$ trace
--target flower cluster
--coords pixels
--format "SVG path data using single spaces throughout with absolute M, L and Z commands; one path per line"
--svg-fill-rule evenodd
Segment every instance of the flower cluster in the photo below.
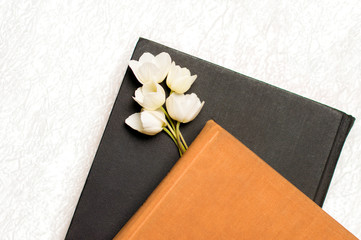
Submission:
M 191 75 L 190 71 L 186 68 L 182 68 L 173 61 L 168 53 L 163 52 L 155 56 L 147 52 L 140 57 L 139 61 L 131 60 L 129 65 L 137 79 L 143 85 L 136 90 L 133 98 L 142 108 L 141 112 L 132 114 L 125 121 L 130 127 L 142 133 L 149 135 L 154 135 L 164 130 L 172 139 L 177 146 L 181 157 L 188 147 L 179 129 L 181 123 L 186 123 L 192 121 L 200 112 L 204 104 L 194 93 L 190 94 L 183 94 L 190 89 L 198 75 Z M 166 78 L 166 83 L 170 90 L 170 95 L 166 99 L 166 92 L 160 84 Z M 163 106 L 165 102 L 166 110 Z

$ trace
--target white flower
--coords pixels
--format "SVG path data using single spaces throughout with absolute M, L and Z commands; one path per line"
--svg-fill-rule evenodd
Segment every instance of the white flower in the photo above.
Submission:
M 135 92 L 135 97 L 132 98 L 143 107 L 148 110 L 155 110 L 159 108 L 164 104 L 165 100 L 165 92 L 162 86 L 157 83 L 151 81 L 146 83 L 141 87 L 138 88 Z
M 168 74 L 171 63 L 171 59 L 168 53 L 163 52 L 155 56 L 150 53 L 146 52 L 140 57 L 139 61 L 131 60 L 129 63 L 129 65 L 139 82 L 143 84 L 152 81 L 159 83 L 163 81 Z
M 166 107 L 169 114 L 173 119 L 183 123 L 186 123 L 191 121 L 198 115 L 202 108 L 204 104 L 204 100 L 202 103 L 195 93 L 183 95 L 185 94 L 181 94 L 173 93 L 167 98 L 166 103 Z
M 186 68 L 182 68 L 174 63 L 173 61 L 166 80 L 166 82 L 169 88 L 175 92 L 179 93 L 183 93 L 187 91 L 191 86 L 196 79 L 198 75 L 193 75 L 192 77 L 190 71 Z
M 125 123 L 135 130 L 148 135 L 154 135 L 162 131 L 163 127 L 167 125 L 165 117 L 165 114 L 159 109 L 155 111 L 143 110 L 139 113 L 135 113 L 128 117 L 125 121 Z

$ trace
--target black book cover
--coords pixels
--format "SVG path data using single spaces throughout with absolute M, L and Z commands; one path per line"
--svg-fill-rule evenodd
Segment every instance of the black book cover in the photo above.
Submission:
M 209 119 L 214 120 L 242 142 L 299 189 L 321 206 L 324 200 L 339 156 L 346 137 L 354 121 L 353 117 L 335 109 L 216 65 L 140 37 L 131 59 L 137 60 L 145 51 L 155 55 L 161 52 L 168 52 L 177 65 L 188 68 L 192 74 L 197 74 L 198 78 L 187 93 L 195 92 L 205 104 L 199 115 L 190 123 L 181 125 L 182 132 L 188 143 L 192 142 Z M 164 133 L 160 133 L 155 136 L 149 136 L 139 133 L 124 124 L 125 119 L 132 114 L 140 111 L 140 107 L 132 98 L 136 89 L 141 86 L 130 69 L 128 68 L 114 105 L 67 234 L 66 239 L 112 239 L 122 227 L 143 203 L 169 171 L 179 158 L 178 151 L 171 139 Z

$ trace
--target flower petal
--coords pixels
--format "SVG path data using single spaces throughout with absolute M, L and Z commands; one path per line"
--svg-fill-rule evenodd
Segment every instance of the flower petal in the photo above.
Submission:
M 160 80 L 157 81 L 158 83 L 164 80 L 168 73 L 171 66 L 171 58 L 169 54 L 165 52 L 161 52 L 163 53 L 158 54 L 155 58 L 156 63 L 160 70 Z
M 155 115 L 158 119 L 164 123 L 163 126 L 167 124 L 167 121 L 164 113 L 160 108 L 155 111 Z
M 154 135 L 158 133 L 163 130 L 164 125 L 165 127 L 166 122 L 164 113 L 160 110 L 152 111 L 142 110 L 140 118 L 142 123 L 143 129 L 143 133 L 150 135 Z
M 175 66 L 176 66 L 174 61 L 173 61 L 170 66 L 169 72 L 167 78 L 167 82 L 168 80 L 168 79 L 172 79 L 174 78 L 175 70 Z
M 157 92 L 159 88 L 157 87 L 160 86 L 160 85 L 153 81 L 149 82 L 148 82 L 143 85 L 142 90 L 145 93 L 153 92 Z
M 189 113 L 188 118 L 186 122 L 189 122 L 195 119 L 200 112 L 205 102 L 205 101 L 202 102 L 202 104 L 197 96 L 196 95 L 197 99 L 197 100 L 193 102 L 192 106 L 190 108 L 192 111 Z
M 183 94 L 173 93 L 167 98 L 166 103 L 166 107 L 169 115 L 175 120 L 182 122 L 185 116 L 184 106 L 182 106 L 182 102 L 183 104 L 184 102 L 182 98 L 184 96 Z
M 139 61 L 132 60 L 128 63 L 139 82 L 143 84 L 150 81 L 154 81 L 158 83 L 162 82 L 168 74 L 171 62 L 171 59 L 168 53 L 163 52 L 157 55 L 156 57 L 150 53 L 146 51 L 139 59 Z
M 191 75 L 189 69 L 185 68 L 179 68 L 178 71 L 177 75 L 181 77 L 184 76 L 190 76 Z
M 190 70 L 186 68 L 182 68 L 173 62 L 172 62 L 171 67 L 168 74 L 166 82 L 169 88 L 175 92 L 181 94 L 189 90 L 192 84 L 193 84 L 197 77 L 197 75 L 195 75 L 191 76 Z
M 139 87 L 135 92 L 135 97 L 132 98 L 140 105 L 143 106 L 144 102 L 144 96 L 142 91 L 142 87 Z
M 148 110 L 155 110 L 159 108 L 164 104 L 165 100 L 165 92 L 161 85 L 158 84 L 154 82 L 147 82 L 141 87 L 142 95 L 142 101 L 141 103 L 135 99 L 141 106 Z
M 154 63 L 146 62 L 147 63 L 143 63 L 138 69 L 139 81 L 144 84 L 145 83 L 152 81 L 154 81 L 159 78 L 159 69 Z
M 141 63 L 150 62 L 154 63 L 155 58 L 154 55 L 150 54 L 152 53 L 146 52 L 145 53 L 144 52 L 140 58 L 139 57 L 139 62 Z
M 192 84 L 193 84 L 197 77 L 197 75 L 193 75 L 195 76 L 187 76 L 181 77 L 175 80 L 174 81 L 172 85 L 172 90 L 178 93 L 184 93 L 189 90 Z
M 139 72 L 140 63 L 138 61 L 132 60 L 129 62 L 129 66 L 132 70 L 138 81 L 142 83 L 139 79 L 140 79 L 138 72 Z
M 139 113 L 135 113 L 131 115 L 125 120 L 125 122 L 126 124 L 135 130 L 136 130 L 141 132 L 143 129 L 140 117 L 142 115 Z
M 135 92 L 135 99 L 136 97 L 139 101 L 143 102 L 144 98 L 143 91 L 142 92 L 142 87 L 139 87 Z
M 164 104 L 165 100 L 165 95 L 161 95 L 156 93 L 148 93 L 150 94 L 146 94 L 144 99 L 143 106 L 145 109 L 150 110 L 155 110 L 159 108 Z
M 159 65 L 160 66 L 165 67 L 163 66 L 167 66 L 171 64 L 171 58 L 169 54 L 165 52 L 161 52 L 163 53 L 158 54 L 155 58 L 157 62 Z
M 172 118 L 180 122 L 186 123 L 193 120 L 199 113 L 204 105 L 204 101 L 201 103 L 199 98 L 198 98 L 196 94 L 193 93 L 184 95 L 184 94 L 173 93 L 167 98 L 166 103 L 167 111 Z

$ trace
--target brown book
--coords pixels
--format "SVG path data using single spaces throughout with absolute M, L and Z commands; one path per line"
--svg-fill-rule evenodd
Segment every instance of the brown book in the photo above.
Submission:
M 114 239 L 119 240 L 125 239 L 129 240 L 142 239 L 152 240 L 173 239 L 267 239 L 308 239 L 312 240 L 325 239 L 339 240 L 357 239 L 317 205 L 239 141 L 213 121 L 209 121 L 184 155 L 176 164 L 169 173 L 143 205 L 121 230 Z

